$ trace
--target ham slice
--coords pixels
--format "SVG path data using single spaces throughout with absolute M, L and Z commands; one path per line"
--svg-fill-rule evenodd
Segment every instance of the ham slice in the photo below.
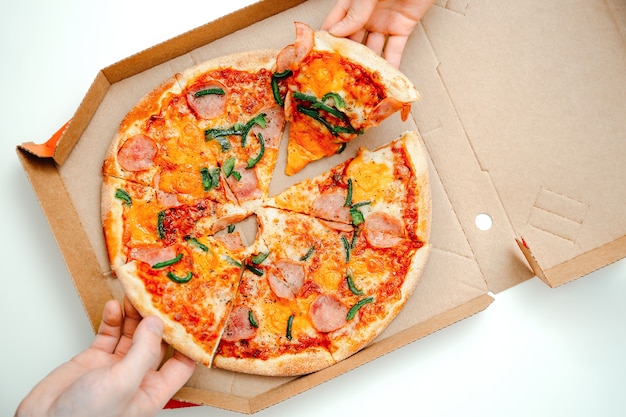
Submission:
M 309 308 L 309 315 L 314 326 L 319 332 L 326 333 L 336 330 L 344 326 L 347 322 L 347 314 L 349 310 L 340 300 L 331 295 L 325 294 L 321 294 L 312 302 Z
M 238 202 L 241 202 L 261 197 L 263 193 L 258 187 L 258 180 L 255 169 L 246 169 L 245 165 L 241 164 L 237 164 L 234 169 L 242 176 L 238 179 L 232 174 L 226 180 L 232 192 L 235 196 Z
M 310 26 L 300 22 L 295 22 L 296 35 L 296 39 L 294 43 L 285 47 L 277 56 L 277 72 L 282 72 L 288 69 L 295 69 L 302 60 L 307 56 L 314 46 L 314 32 Z
M 236 306 L 230 314 L 222 336 L 222 341 L 235 342 L 240 340 L 249 339 L 255 336 L 257 329 L 250 321 L 250 316 L 251 310 L 244 306 Z
M 283 259 L 276 262 L 275 267 L 268 273 L 268 280 L 270 287 L 277 297 L 287 299 L 294 299 L 300 292 L 304 284 L 306 276 L 305 266 L 300 263 L 287 259 Z
M 170 260 L 176 257 L 177 255 L 175 248 L 172 246 L 167 247 L 135 247 L 130 250 L 130 258 L 146 263 L 150 265 L 154 265 L 158 263 Z
M 154 159 L 157 153 L 157 147 L 155 143 L 149 136 L 139 134 L 126 140 L 118 152 L 118 162 L 123 169 L 129 171 L 140 171 L 148 169 L 154 166 Z
M 334 192 L 326 193 L 321 195 L 314 200 L 311 211 L 311 214 L 316 217 L 334 222 L 351 224 L 350 208 L 345 206 L 346 196 L 343 192 L 336 191 Z
M 252 128 L 250 132 L 256 136 L 260 132 L 264 140 L 266 149 L 278 149 L 279 147 L 285 121 L 285 112 L 281 107 L 275 106 L 263 110 L 260 112 L 265 114 L 267 122 L 265 128 L 261 128 L 260 126 L 255 124 Z
M 369 213 L 365 220 L 364 227 L 365 237 L 369 244 L 378 248 L 388 248 L 393 247 L 401 243 L 405 238 L 405 229 L 402 220 L 382 212 Z
M 206 119 L 212 119 L 221 115 L 224 111 L 228 96 L 226 88 L 220 83 L 216 81 L 211 81 L 211 82 L 197 86 L 190 90 L 187 94 L 187 101 L 190 107 L 199 118 Z M 208 91 L 210 90 L 223 91 L 223 94 L 202 94 L 203 91 Z

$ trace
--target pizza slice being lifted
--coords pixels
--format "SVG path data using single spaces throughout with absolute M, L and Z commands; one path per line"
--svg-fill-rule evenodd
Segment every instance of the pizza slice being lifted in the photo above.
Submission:
M 275 72 L 272 79 L 274 94 L 277 102 L 284 107 L 286 120 L 290 123 L 286 175 L 294 175 L 311 162 L 341 152 L 347 143 L 371 127 L 375 126 L 399 110 L 404 121 L 409 115 L 411 103 L 420 98 L 418 91 L 408 78 L 385 60 L 365 46 L 347 39 L 335 37 L 324 31 L 315 31 L 306 24 L 296 22 L 296 41 L 286 47 L 278 54 Z

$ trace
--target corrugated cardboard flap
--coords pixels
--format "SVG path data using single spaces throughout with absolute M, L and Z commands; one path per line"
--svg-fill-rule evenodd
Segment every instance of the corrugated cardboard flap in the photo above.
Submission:
M 495 3 L 477 0 L 437 1 L 423 20 L 422 28 L 411 39 L 404 59 L 407 74 L 419 84 L 424 99 L 413 110 L 414 117 L 490 289 L 495 292 L 507 289 L 535 273 L 552 286 L 578 278 L 600 267 L 626 256 L 626 233 L 624 164 L 626 157 L 626 43 L 624 38 L 626 19 L 623 6 L 614 1 L 544 2 L 540 1 Z M 477 229 L 475 221 L 479 214 L 488 214 L 493 221 L 493 227 L 487 231 Z M 521 254 L 516 243 L 522 236 L 526 241 Z M 534 272 L 528 271 L 524 257 L 533 265 Z

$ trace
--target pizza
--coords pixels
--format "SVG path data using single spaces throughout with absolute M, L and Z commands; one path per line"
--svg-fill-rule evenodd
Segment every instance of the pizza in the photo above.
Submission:
M 315 31 L 306 24 L 296 22 L 296 41 L 282 50 L 278 56 L 276 80 L 278 87 L 277 101 L 285 108 L 285 117 L 290 122 L 286 174 L 291 175 L 300 171 L 310 162 L 341 152 L 347 143 L 370 128 L 377 125 L 399 110 L 404 121 L 408 115 L 412 103 L 420 98 L 416 88 L 406 76 L 368 48 L 344 38 L 337 38 L 324 31 Z
M 271 180 L 286 173 L 275 172 L 284 135 L 290 146 L 295 131 L 307 132 L 322 141 L 320 134 L 333 115 L 325 107 L 344 102 L 341 120 L 332 120 L 333 126 L 354 126 L 358 133 L 379 123 L 383 107 L 406 112 L 408 104 L 388 94 L 379 95 L 381 106 L 367 102 L 339 84 L 313 92 L 302 88 L 307 66 L 315 75 L 316 65 L 291 66 L 288 74 L 281 66 L 289 49 L 300 50 L 302 32 L 324 39 L 305 25 L 297 24 L 297 43 L 282 50 L 266 50 L 237 53 L 203 62 L 171 77 L 141 99 L 122 120 L 105 156 L 102 171 L 102 223 L 109 260 L 125 294 L 142 315 L 157 315 L 165 322 L 164 339 L 170 345 L 201 364 L 238 372 L 275 376 L 307 374 L 341 361 L 371 343 L 400 312 L 421 276 L 430 249 L 430 190 L 425 152 L 416 132 L 408 132 L 377 149 L 360 148 L 356 155 L 317 176 L 305 179 L 275 195 L 268 195 Z M 361 90 L 384 85 L 391 76 L 384 67 L 359 85 Z M 331 60 L 361 64 L 348 53 L 333 51 Z M 291 112 L 305 106 L 321 117 L 300 119 Z M 338 146 L 355 137 L 355 133 L 340 132 Z M 323 92 L 319 105 L 301 95 Z M 331 134 L 332 143 L 337 144 L 338 136 Z

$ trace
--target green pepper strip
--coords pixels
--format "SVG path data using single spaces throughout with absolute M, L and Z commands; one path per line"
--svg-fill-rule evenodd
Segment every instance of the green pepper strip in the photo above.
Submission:
M 166 234 L 164 226 L 165 215 L 165 211 L 159 211 L 157 219 L 157 232 L 158 236 L 160 239 L 164 239 Z
M 258 137 L 260 144 L 260 149 L 259 154 L 255 157 L 251 157 L 248 159 L 246 169 L 250 169 L 252 168 L 260 161 L 264 154 L 265 150 L 265 142 L 263 137 L 259 131 Z
M 349 262 L 350 258 L 350 252 L 351 246 L 346 237 L 342 235 L 341 238 L 342 243 L 344 247 L 344 251 L 346 259 L 346 262 Z
M 248 134 L 252 128 L 255 124 L 260 126 L 261 128 L 265 128 L 267 122 L 265 113 L 261 113 L 256 116 L 246 123 L 242 132 L 241 137 L 242 137 L 241 142 L 241 147 L 245 147 L 247 142 L 247 138 Z
M 327 92 L 322 98 L 322 102 L 324 102 L 328 99 L 331 98 L 334 102 L 335 106 L 337 109 L 346 107 L 340 95 L 336 93 L 332 92 Z
M 222 171 L 223 171 L 226 177 L 228 177 L 231 175 L 234 168 L 235 164 L 236 161 L 234 157 L 229 157 L 224 163 L 222 167 Z
M 231 265 L 235 266 L 239 268 L 242 268 L 242 264 L 240 262 L 233 258 L 227 255 L 224 255 L 223 258 L 225 261 Z
M 181 254 L 178 254 L 175 258 L 161 262 L 157 263 L 153 265 L 152 266 L 153 269 L 158 269 L 173 265 L 181 260 L 183 256 L 182 252 Z
M 346 277 L 346 281 L 349 289 L 355 295 L 364 295 L 363 291 L 357 288 L 353 280 L 352 274 L 348 273 Z
M 349 213 L 351 217 L 351 221 L 353 226 L 357 226 L 363 223 L 364 223 L 364 217 L 363 215 L 358 209 L 354 208 L 350 208 Z
M 205 130 L 205 141 L 216 140 L 220 145 L 222 153 L 231 149 L 231 146 L 227 136 L 232 135 L 237 135 L 239 131 L 234 128 L 228 129 L 221 129 L 218 128 L 214 129 L 209 129 Z
M 219 188 L 219 182 L 220 168 L 215 168 L 210 170 L 206 167 L 200 169 L 200 172 L 202 180 L 202 186 L 204 191 L 208 191 L 214 188 Z
M 348 312 L 346 318 L 346 320 L 350 320 L 354 318 L 358 310 L 365 305 L 374 301 L 374 297 L 369 297 L 362 299 L 352 306 Z
M 345 126 L 340 126 L 332 125 L 323 118 L 316 109 L 311 108 L 307 108 L 303 106 L 298 105 L 296 107 L 298 111 L 316 120 L 326 127 L 334 136 L 338 136 L 340 133 L 361 134 L 351 126 L 343 127 Z
M 252 257 L 251 260 L 254 264 L 258 264 L 257 265 L 261 263 L 268 257 L 269 253 L 269 251 L 267 252 L 262 252 Z
M 300 261 L 305 261 L 309 259 L 311 257 L 315 250 L 315 246 L 314 245 L 310 247 L 306 254 L 301 257 L 300 256 Z
M 167 277 L 174 282 L 179 284 L 183 284 L 188 282 L 192 279 L 193 275 L 192 272 L 188 272 L 184 277 L 179 277 L 177 276 L 172 272 L 171 271 L 167 273 Z
M 259 327 L 258 323 L 255 318 L 253 313 L 250 309 L 248 312 L 248 319 L 252 327 L 257 328 Z
M 209 250 L 208 246 L 205 245 L 200 242 L 195 238 L 191 237 L 186 238 L 186 240 L 194 246 L 205 252 L 208 252 Z
M 355 226 L 352 238 L 350 243 L 350 247 L 353 248 L 355 247 L 358 240 L 360 229 L 358 226 Z
M 293 92 L 293 97 L 299 100 L 306 101 L 310 103 L 312 108 L 323 110 L 339 119 L 343 120 L 347 120 L 347 116 L 342 112 L 330 106 L 319 100 L 314 96 L 309 95 L 298 92 Z
M 264 273 L 263 270 L 252 265 L 246 263 L 245 266 L 245 268 L 254 274 L 258 276 L 263 276 Z
M 344 205 L 344 207 L 349 207 L 352 205 L 353 185 L 352 180 L 350 177 L 347 181 L 347 194 L 346 199 Z
M 284 107 L 284 99 L 280 95 L 279 87 L 278 85 L 278 81 L 288 77 L 294 73 L 288 69 L 284 71 L 279 73 L 273 73 L 271 79 L 271 86 L 273 95 L 276 102 L 279 106 Z
M 226 178 L 230 177 L 232 175 L 237 181 L 241 180 L 241 175 L 238 171 L 234 170 L 235 163 L 236 161 L 234 157 L 230 157 L 225 161 L 223 166 L 222 169 Z
M 221 88 L 210 88 L 206 89 L 200 90 L 193 94 L 195 98 L 207 95 L 225 95 L 225 91 Z
M 212 139 L 217 140 L 220 145 L 223 153 L 231 149 L 227 136 L 241 136 L 241 146 L 246 147 L 247 135 L 255 124 L 263 128 L 265 128 L 267 122 L 265 113 L 261 113 L 251 119 L 244 125 L 240 124 L 236 124 L 230 127 L 224 128 L 211 128 L 205 130 L 205 140 L 208 141 Z
M 290 315 L 288 319 L 286 333 L 286 337 L 288 340 L 292 340 L 292 329 L 293 321 L 295 316 L 293 315 L 294 314 Z
M 362 213 L 359 209 L 359 207 L 372 203 L 369 201 L 365 201 L 358 203 L 352 204 L 349 210 L 350 215 L 351 217 L 352 225 L 354 226 L 358 226 L 364 222 L 364 217 Z
M 333 126 L 320 116 L 318 110 L 307 108 L 299 105 L 296 107 L 298 111 L 316 120 L 326 127 L 332 134 L 336 136 L 337 135 L 334 130 L 334 126 Z
M 132 205 L 132 200 L 130 196 L 124 189 L 118 188 L 115 193 L 115 197 L 121 200 L 124 204 L 128 205 Z

